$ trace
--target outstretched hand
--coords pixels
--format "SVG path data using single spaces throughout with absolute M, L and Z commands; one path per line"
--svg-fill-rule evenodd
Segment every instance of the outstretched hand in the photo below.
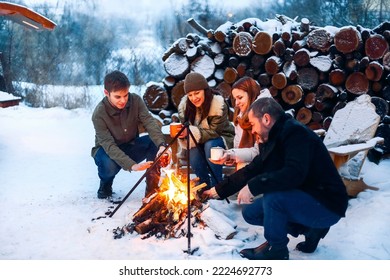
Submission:
M 153 161 L 146 161 L 148 162 L 137 163 L 139 164 L 134 164 L 131 169 L 133 170 L 131 171 L 142 171 L 148 169 L 153 163 Z
M 215 187 L 212 188 L 208 190 L 203 191 L 202 196 L 210 199 L 219 199 L 219 195 L 217 193 L 215 189 Z

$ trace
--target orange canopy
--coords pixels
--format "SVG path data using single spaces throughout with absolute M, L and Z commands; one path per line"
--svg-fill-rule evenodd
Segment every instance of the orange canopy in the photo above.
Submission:
M 52 30 L 57 26 L 54 22 L 43 16 L 24 6 L 7 2 L 0 1 L 0 16 L 4 16 L 11 20 L 31 29 L 39 31 L 45 29 Z

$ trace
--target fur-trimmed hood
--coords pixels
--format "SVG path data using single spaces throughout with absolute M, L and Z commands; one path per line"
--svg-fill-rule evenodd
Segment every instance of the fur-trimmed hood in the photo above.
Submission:
M 232 124 L 228 118 L 228 107 L 224 100 L 222 96 L 217 95 L 213 95 L 213 97 L 208 115 L 201 120 L 197 125 L 191 124 L 190 123 L 189 128 L 198 143 L 204 143 L 211 139 L 214 139 L 221 136 L 225 144 L 225 148 L 229 149 L 233 146 L 234 128 Z M 188 100 L 188 96 L 184 96 L 181 101 L 178 107 L 178 112 L 180 120 L 184 122 L 185 116 L 186 104 Z M 191 148 L 195 146 L 194 143 L 190 143 Z M 178 142 L 184 142 L 184 139 Z

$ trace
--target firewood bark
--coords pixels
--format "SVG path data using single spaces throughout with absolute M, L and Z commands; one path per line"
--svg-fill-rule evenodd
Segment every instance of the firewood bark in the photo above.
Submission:
M 303 124 L 308 124 L 312 118 L 312 111 L 309 109 L 305 107 L 301 107 L 298 111 L 296 115 L 296 119 Z
M 348 91 L 349 92 L 356 95 L 360 95 L 368 92 L 369 88 L 369 82 L 367 78 L 363 73 L 359 72 L 354 72 L 348 76 L 346 81 L 345 86 Z
M 386 101 L 390 102 L 390 85 L 388 85 L 384 87 L 382 91 L 382 99 L 383 97 Z
M 339 86 L 343 85 L 346 79 L 346 74 L 344 70 L 340 69 L 333 69 L 329 74 L 329 80 L 330 84 L 334 85 L 335 86 Z
M 186 94 L 184 90 L 184 80 L 181 80 L 172 88 L 171 93 L 171 100 L 173 104 L 177 109 L 178 107 L 178 106 L 183 96 Z
M 172 53 L 164 62 L 164 66 L 165 70 L 167 73 L 175 78 L 179 79 L 184 78 L 187 73 L 189 72 L 190 68 L 190 64 L 186 56 L 180 54 Z
M 133 221 L 142 222 L 142 221 L 146 220 L 145 217 L 149 218 L 151 213 L 152 213 L 160 208 L 165 202 L 165 201 L 162 196 L 156 195 L 146 204 L 141 207 L 133 216 Z
M 384 68 L 386 71 L 390 71 L 390 52 L 387 52 L 383 57 L 383 59 L 382 64 Z
M 225 70 L 224 75 L 224 81 L 229 84 L 233 84 L 237 79 L 238 78 L 238 74 L 236 69 L 231 67 L 227 67 Z
M 310 54 L 309 50 L 303 48 L 295 52 L 293 59 L 294 59 L 295 64 L 299 67 L 303 67 L 309 64 L 310 60 Z
M 371 101 L 375 106 L 375 110 L 376 112 L 380 117 L 382 120 L 389 112 L 389 105 L 387 101 L 386 103 L 386 100 L 380 97 L 374 96 L 371 97 Z
M 199 57 L 198 57 L 192 62 L 190 67 L 191 71 L 192 72 L 196 72 L 201 74 L 207 79 L 209 79 L 213 74 L 215 70 L 215 65 L 212 58 L 208 55 L 204 55 Z
M 310 92 L 306 94 L 304 98 L 304 103 L 305 107 L 310 109 L 311 108 L 315 105 L 316 99 L 316 93 L 312 92 Z
M 224 72 L 226 71 L 222 68 L 218 68 L 218 70 L 217 68 L 214 74 L 214 77 L 217 82 L 222 82 L 224 79 Z
M 225 64 L 226 58 L 224 54 L 220 53 L 216 55 L 213 60 L 215 65 L 218 67 L 223 66 Z
M 191 61 L 198 57 L 199 56 L 204 54 L 201 47 L 199 46 L 194 46 L 189 48 L 188 47 L 186 54 L 185 54 L 187 58 Z
M 284 54 L 286 50 L 286 46 L 284 40 L 281 38 L 280 38 L 275 42 L 274 43 L 272 49 L 275 55 L 279 57 L 282 57 Z
M 332 99 L 336 97 L 338 92 L 338 90 L 336 87 L 326 83 L 325 83 L 318 85 L 316 92 L 316 99 L 322 101 L 328 99 Z
M 281 89 L 285 88 L 287 84 L 287 80 L 286 76 L 283 72 L 279 72 L 272 76 L 272 84 L 275 88 L 280 89 Z
M 279 72 L 280 68 L 282 67 L 283 61 L 280 57 L 274 56 L 272 56 L 268 58 L 265 63 L 265 70 L 268 74 L 273 75 Z
M 389 46 L 386 40 L 383 36 L 379 34 L 375 34 L 366 40 L 365 45 L 365 52 L 368 57 L 372 60 L 374 60 L 381 59 L 389 50 Z
M 169 89 L 173 87 L 175 85 L 176 81 L 177 80 L 173 77 L 171 76 L 167 76 L 162 80 L 164 81 L 162 81 L 165 87 Z
M 332 60 L 327 56 L 322 55 L 320 56 L 314 57 L 310 59 L 310 64 L 317 69 L 322 72 L 327 72 L 331 69 L 332 65 Z
M 334 39 L 334 43 L 338 51 L 345 54 L 350 53 L 358 49 L 360 44 L 362 43 L 362 39 L 360 34 L 358 30 L 354 27 L 345 27 L 343 28 L 342 28 L 335 34 Z
M 307 44 L 310 48 L 324 52 L 327 52 L 329 48 L 333 42 L 333 38 L 331 34 L 324 28 L 320 28 L 310 32 L 307 36 Z
M 270 75 L 267 74 L 267 73 L 263 73 L 258 76 L 258 80 L 259 84 L 263 87 L 268 87 L 271 83 L 271 79 Z
M 287 61 L 283 66 L 283 71 L 285 75 L 290 81 L 294 81 L 297 77 L 298 75 L 297 68 L 294 61 Z
M 148 86 L 143 96 L 143 99 L 148 109 L 153 112 L 156 113 L 169 107 L 169 97 L 167 92 L 163 86 L 157 85 L 153 84 L 153 85 Z
M 365 74 L 369 81 L 379 81 L 382 77 L 384 69 L 384 68 L 380 63 L 376 61 L 371 61 L 365 70 Z
M 267 32 L 261 31 L 257 33 L 256 34 L 253 39 L 252 50 L 257 54 L 261 55 L 265 55 L 269 53 L 272 49 L 273 45 L 272 36 Z
M 208 30 L 206 29 L 198 23 L 195 19 L 191 18 L 190 17 L 187 21 L 192 27 L 203 35 L 210 39 L 211 38 L 213 38 L 213 32 L 212 30 Z
M 235 52 L 238 56 L 243 57 L 247 56 L 251 53 L 252 49 L 252 42 L 253 38 L 251 34 L 247 32 L 239 32 L 237 36 L 234 38 L 233 43 L 233 48 Z
M 297 83 L 305 90 L 312 90 L 317 87 L 319 79 L 318 73 L 317 72 L 314 68 L 310 67 L 306 67 L 298 70 L 298 74 Z
M 285 103 L 290 105 L 294 105 L 298 103 L 302 98 L 303 96 L 303 92 L 302 88 L 298 85 L 289 85 L 282 90 L 282 98 Z
M 255 54 L 251 57 L 250 64 L 252 69 L 255 69 L 260 70 L 260 68 L 264 66 L 265 60 L 265 59 L 263 55 Z
M 247 72 L 248 66 L 246 62 L 244 61 L 243 61 L 239 63 L 236 69 L 237 71 L 238 77 L 240 78 L 245 76 Z
M 225 100 L 229 100 L 231 97 L 231 91 L 232 89 L 230 84 L 224 81 L 220 83 L 219 83 L 216 88 L 221 94 L 224 98 Z
M 307 39 L 306 37 L 304 38 L 303 39 L 294 41 L 294 43 L 292 45 L 292 49 L 295 51 L 297 51 L 305 47 L 306 47 L 307 43 Z
M 134 227 L 134 230 L 139 234 L 144 234 L 148 232 L 153 228 L 154 224 L 152 222 L 152 218 L 150 218 L 138 224 Z

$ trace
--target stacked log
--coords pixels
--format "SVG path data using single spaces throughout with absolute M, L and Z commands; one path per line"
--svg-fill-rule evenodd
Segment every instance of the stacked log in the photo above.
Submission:
M 322 128 L 327 129 L 334 113 L 348 102 L 365 93 L 375 98 L 378 113 L 382 120 L 389 120 L 390 84 L 390 22 L 385 22 L 372 29 L 368 29 L 361 26 L 331 27 L 322 27 L 312 26 L 309 20 L 305 18 L 298 21 L 279 14 L 274 19 L 264 21 L 254 18 L 245 19 L 235 24 L 228 22 L 213 30 L 208 30 L 199 25 L 194 19 L 187 20 L 201 35 L 190 33 L 184 38 L 179 38 L 163 56 L 164 67 L 168 75 L 164 80 L 163 87 L 154 90 L 161 99 L 157 107 L 155 102 L 148 106 L 151 111 L 162 110 L 176 110 L 181 98 L 184 94 L 183 79 L 188 72 L 197 72 L 203 74 L 211 86 L 219 89 L 231 107 L 231 85 L 242 76 L 249 76 L 257 80 L 262 88 L 268 88 L 273 96 L 286 111 L 293 109 L 294 117 L 306 125 L 314 129 Z M 144 97 L 156 101 L 156 97 L 152 98 Z

